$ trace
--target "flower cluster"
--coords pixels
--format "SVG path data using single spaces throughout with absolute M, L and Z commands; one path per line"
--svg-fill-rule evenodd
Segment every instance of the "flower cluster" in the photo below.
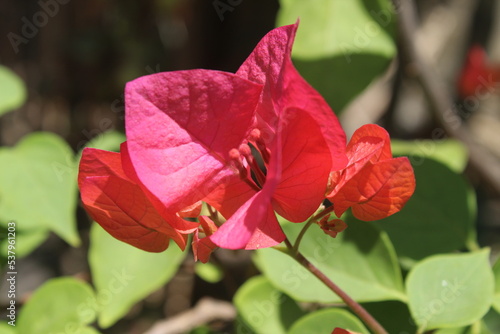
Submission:
M 322 97 L 301 77 L 291 62 L 291 48 L 298 24 L 275 29 L 264 37 L 235 74 L 201 69 L 160 73 L 139 78 L 126 85 L 126 141 L 117 153 L 88 148 L 84 150 L 80 165 L 79 185 L 84 206 L 91 217 L 116 238 L 147 251 L 160 252 L 167 248 L 171 239 L 184 250 L 188 234 L 193 234 L 193 249 L 196 257 L 206 263 L 211 252 L 218 247 L 233 249 L 254 249 L 273 246 L 282 242 L 285 238 L 275 213 L 296 224 L 307 220 L 327 198 L 332 204 L 338 217 L 351 206 L 355 216 L 364 220 L 380 219 L 399 211 L 416 188 L 413 171 L 406 158 L 392 158 L 388 134 L 377 125 L 368 125 L 358 129 L 347 146 L 344 132 L 334 114 Z M 323 218 L 320 225 L 331 236 L 345 228 L 345 224 Z M 202 203 L 206 203 L 209 214 L 200 215 Z

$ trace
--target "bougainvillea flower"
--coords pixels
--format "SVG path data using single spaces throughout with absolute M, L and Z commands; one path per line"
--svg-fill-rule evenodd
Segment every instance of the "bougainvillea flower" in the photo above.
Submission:
M 335 213 L 339 217 L 351 206 L 353 215 L 360 220 L 369 221 L 382 219 L 399 211 L 413 194 L 415 187 L 415 180 L 413 170 L 409 161 L 406 157 L 392 158 L 389 134 L 382 128 L 373 124 L 367 124 L 355 131 L 347 147 L 348 164 L 343 170 L 331 172 L 327 197 L 333 203 Z
M 117 239 L 144 250 L 152 252 L 160 252 L 168 248 L 170 238 L 182 249 L 186 247 L 187 234 L 195 230 L 198 224 L 183 220 L 180 216 L 172 213 L 165 208 L 158 210 L 161 206 L 158 202 L 155 206 L 138 184 L 126 175 L 123 168 L 124 154 L 89 148 L 84 148 L 79 169 L 78 182 L 84 207 L 93 219 L 97 222 L 109 233 Z M 189 208 L 193 211 L 197 208 Z
M 172 212 L 176 212 L 203 199 L 217 209 L 228 219 L 210 238 L 218 246 L 231 249 L 269 247 L 281 242 L 284 237 L 273 210 L 293 222 L 305 221 L 317 208 L 324 198 L 329 172 L 344 167 L 347 160 L 345 154 L 345 135 L 336 117 L 321 96 L 302 79 L 291 63 L 290 53 L 297 24 L 275 29 L 265 36 L 241 67 L 236 74 L 205 70 L 196 70 L 160 73 L 136 79 L 126 86 L 126 123 L 127 145 L 133 170 L 139 183 Z
M 458 84 L 459 92 L 462 98 L 475 95 L 484 94 L 484 90 L 494 90 L 495 85 L 497 85 L 500 80 L 500 66 L 494 66 L 488 63 L 487 54 L 483 47 L 479 45 L 473 45 L 467 53 L 466 61 L 461 73 Z

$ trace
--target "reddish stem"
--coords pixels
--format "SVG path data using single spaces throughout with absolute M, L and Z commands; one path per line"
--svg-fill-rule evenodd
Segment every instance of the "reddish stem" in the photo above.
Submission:
M 310 262 L 299 252 L 294 252 L 293 247 L 289 240 L 285 238 L 285 243 L 289 250 L 288 254 L 324 283 L 329 289 L 339 296 L 350 309 L 376 334 L 388 334 L 388 333 L 372 315 L 365 310 L 360 304 L 355 301 L 346 293 L 315 266 Z

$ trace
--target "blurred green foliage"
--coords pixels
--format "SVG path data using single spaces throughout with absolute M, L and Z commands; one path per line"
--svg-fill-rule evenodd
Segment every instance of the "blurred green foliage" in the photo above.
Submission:
M 292 55 L 297 69 L 312 86 L 317 89 L 337 114 L 341 113 L 345 106 L 366 88 L 374 79 L 382 74 L 396 54 L 395 35 L 395 13 L 390 0 L 362 0 L 342 1 L 320 0 L 307 1 L 295 0 L 280 0 L 281 8 L 278 14 L 277 25 L 291 24 L 300 18 L 300 27 L 297 33 Z

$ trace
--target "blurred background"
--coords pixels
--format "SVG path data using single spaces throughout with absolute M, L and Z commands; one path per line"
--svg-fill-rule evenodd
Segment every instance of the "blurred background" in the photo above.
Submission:
M 140 76 L 162 71 L 198 68 L 235 71 L 262 36 L 274 27 L 279 4 L 275 1 L 241 1 L 237 9 L 221 9 L 222 21 L 212 1 L 189 1 L 162 0 L 152 1 L 46 1 L 48 7 L 41 6 L 38 1 L 2 2 L 0 28 L 4 36 L 0 43 L 0 62 L 20 75 L 27 85 L 28 101 L 22 108 L 2 119 L 2 144 L 13 145 L 25 134 L 35 130 L 52 131 L 66 138 L 75 149 L 79 141 L 92 139 L 82 131 L 89 130 L 91 138 L 97 134 L 94 130 L 123 129 L 123 92 L 125 83 Z M 99 123 L 104 117 L 112 120 L 111 124 L 102 129 Z
M 286 0 L 157 0 L 135 1 L 99 0 L 0 1 L 0 64 L 16 74 L 25 85 L 22 101 L 0 116 L 0 146 L 12 147 L 31 132 L 46 131 L 59 135 L 76 154 L 89 141 L 108 131 L 124 132 L 124 85 L 132 79 L 157 72 L 201 68 L 235 72 L 260 39 L 275 26 L 292 23 L 300 16 L 301 22 L 294 51 L 294 61 L 299 71 L 326 99 L 338 115 L 348 135 L 364 123 L 378 123 L 387 128 L 394 138 L 435 140 L 466 133 L 464 147 L 471 155 L 464 174 L 476 191 L 478 208 L 477 231 L 480 245 L 500 249 L 500 0 L 419 0 L 413 13 L 417 19 L 409 33 L 393 18 L 402 14 L 396 4 L 395 10 L 380 5 L 383 1 L 361 1 L 367 8 L 364 14 L 379 24 L 378 31 L 367 25 L 329 31 L 329 22 L 348 22 L 351 18 L 347 1 L 331 0 L 347 12 L 339 11 L 334 18 L 318 19 L 317 27 L 312 17 L 326 1 L 311 1 L 298 5 Z M 101 333 L 142 333 L 159 319 L 177 314 L 189 308 L 203 296 L 209 295 L 229 301 L 237 287 L 257 270 L 250 265 L 250 254 L 219 251 L 216 259 L 233 273 L 218 284 L 209 284 L 193 275 L 193 262 L 187 259 L 172 281 L 132 309 L 126 317 Z M 89 281 L 87 257 L 90 221 L 78 204 L 76 226 L 83 243 L 74 248 L 52 233 L 29 254 L 20 260 L 26 274 L 18 277 L 19 296 L 25 298 L 48 278 L 73 274 Z M 438 86 L 426 85 L 425 72 L 438 79 Z M 330 35 L 337 43 L 335 47 L 326 42 Z M 6 293 L 1 292 L 0 303 L 4 306 Z M 309 43 L 319 42 L 322 47 L 311 48 Z M 426 154 L 427 145 L 422 144 L 419 150 Z M 318 31 L 318 26 L 326 27 L 327 32 Z

